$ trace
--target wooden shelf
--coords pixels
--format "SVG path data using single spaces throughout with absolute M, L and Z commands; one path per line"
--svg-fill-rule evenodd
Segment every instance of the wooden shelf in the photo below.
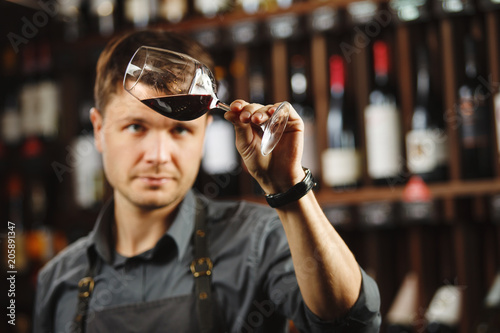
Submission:
M 317 193 L 318 200 L 322 203 L 357 204 L 368 201 L 401 201 L 404 186 L 399 185 L 392 187 L 369 187 L 357 190 L 341 192 L 336 192 L 330 189 L 323 189 Z M 500 180 L 478 180 L 469 182 L 463 181 L 458 181 L 438 183 L 429 185 L 429 188 L 434 199 L 445 199 L 472 196 L 487 195 L 500 193 Z
M 340 204 L 357 205 L 365 202 L 382 201 L 391 201 L 396 202 L 402 200 L 402 195 L 404 188 L 403 184 L 392 187 L 377 187 L 373 186 L 362 188 L 342 191 L 338 191 L 328 188 L 324 188 L 316 191 L 316 196 L 319 202 L 324 205 L 333 204 Z M 465 197 L 471 197 L 500 194 L 500 180 L 492 179 L 486 180 L 462 181 L 455 181 L 430 184 L 429 188 L 434 199 L 451 199 Z M 255 195 L 248 195 L 243 198 L 252 202 L 265 203 L 265 199 L 261 196 Z

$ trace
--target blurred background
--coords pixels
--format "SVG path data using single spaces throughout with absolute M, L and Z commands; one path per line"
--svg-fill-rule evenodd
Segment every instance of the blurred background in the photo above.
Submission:
M 6 309 L 15 298 L 16 326 L 10 325 L 3 316 L 0 331 L 30 332 L 37 271 L 62 249 L 92 229 L 100 205 L 112 193 L 102 173 L 100 155 L 95 151 L 88 110 L 93 106 L 93 85 L 97 59 L 106 42 L 117 33 L 148 26 L 176 30 L 192 36 L 210 51 L 216 62 L 219 98 L 227 103 L 237 98 L 263 103 L 290 100 L 307 125 L 303 165 L 311 169 L 319 186 L 314 190 L 325 211 L 368 273 L 378 281 L 382 299 L 383 332 L 500 332 L 500 89 L 500 0 L 387 0 L 383 1 L 255 0 L 5 0 L 0 2 L 1 23 L 0 156 L 0 229 L 2 276 L 16 269 L 15 297 L 7 295 L 11 284 L 6 278 L 1 278 L 1 308 Z M 205 154 L 196 187 L 208 197 L 264 202 L 261 190 L 244 169 L 234 147 L 233 128 L 215 111 L 215 120 L 208 133 Z M 15 259 L 12 251 L 12 232 L 15 232 Z

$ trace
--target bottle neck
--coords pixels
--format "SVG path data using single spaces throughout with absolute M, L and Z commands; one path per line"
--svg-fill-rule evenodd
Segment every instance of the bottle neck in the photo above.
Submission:
M 416 104 L 421 105 L 427 105 L 429 100 L 430 90 L 430 80 L 429 73 L 427 69 L 428 68 L 420 68 L 417 75 L 417 89 Z
M 373 46 L 373 53 L 374 59 L 373 57 L 374 65 L 375 83 L 377 87 L 384 87 L 388 86 L 389 82 L 389 61 L 388 48 L 387 44 L 383 41 L 376 41 Z
M 376 88 L 383 89 L 385 90 L 388 86 L 389 84 L 389 80 L 388 73 L 375 73 L 375 84 Z
M 467 78 L 471 79 L 475 79 L 477 76 L 477 67 L 475 62 L 474 59 L 469 59 L 466 61 L 465 70 L 465 71 Z
M 341 56 L 337 55 L 332 55 L 329 60 L 330 78 L 330 91 L 332 98 L 335 98 L 343 95 L 345 86 L 345 74 L 343 61 Z
M 303 68 L 293 68 L 291 76 L 291 87 L 292 97 L 293 101 L 300 104 L 305 103 L 307 96 L 306 91 L 307 93 L 307 79 Z
M 430 82 L 429 74 L 426 66 L 421 66 L 418 71 L 417 78 L 417 88 L 415 104 L 412 120 L 412 130 L 424 130 L 428 128 L 430 123 L 429 104 Z
M 471 37 L 467 37 L 464 42 L 465 50 L 465 73 L 467 78 L 470 79 L 475 79 L 477 76 L 477 68 L 476 55 L 474 41 Z

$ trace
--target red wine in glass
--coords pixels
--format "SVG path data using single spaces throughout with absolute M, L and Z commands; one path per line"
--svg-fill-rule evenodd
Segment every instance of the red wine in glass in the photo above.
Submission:
M 141 102 L 150 108 L 167 117 L 170 118 L 181 121 L 186 121 L 193 120 L 200 117 L 210 110 L 214 98 L 210 95 L 190 95 L 187 94 L 183 95 L 174 95 L 145 99 L 141 100 Z

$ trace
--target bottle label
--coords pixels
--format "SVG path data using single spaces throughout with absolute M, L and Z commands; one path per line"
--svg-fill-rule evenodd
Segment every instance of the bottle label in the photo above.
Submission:
M 322 155 L 322 162 L 323 180 L 327 186 L 338 186 L 355 184 L 361 178 L 361 173 L 360 158 L 358 152 L 354 149 L 341 149 L 331 148 L 324 151 Z
M 438 165 L 439 144 L 437 136 L 433 130 L 428 129 L 426 130 L 413 130 L 407 133 L 406 139 L 407 159 L 407 166 L 409 171 L 415 174 L 432 172 Z
M 39 119 L 37 100 L 37 95 L 38 89 L 36 83 L 26 83 L 22 88 L 20 94 L 20 109 L 21 117 L 22 131 L 25 136 L 37 135 L 41 132 L 40 128 Z
M 202 161 L 202 167 L 207 173 L 212 175 L 229 173 L 235 170 L 238 165 L 238 159 L 234 144 L 234 131 L 233 127 L 229 122 L 225 121 L 218 117 L 214 117 L 214 121 L 208 126 L 206 135 L 204 155 Z
M 486 126 L 486 117 L 487 113 L 484 101 L 487 97 L 481 96 L 476 98 L 460 98 L 459 112 L 461 123 L 462 144 L 465 149 L 473 149 L 479 147 L 485 147 L 488 143 L 487 134 L 482 131 Z
M 75 191 L 74 196 L 78 206 L 85 209 L 90 208 L 103 198 L 99 196 L 104 192 L 97 186 L 103 186 L 102 177 L 102 157 L 93 144 L 93 137 L 90 133 L 76 137 L 69 150 L 69 154 L 66 158 L 74 163 L 75 171 L 73 174 L 74 187 Z
M 39 122 L 40 129 L 43 135 L 47 137 L 55 137 L 57 134 L 58 128 L 59 98 L 59 86 L 53 81 L 47 80 L 39 83 L 37 87 L 39 115 Z
M 316 133 L 315 129 L 314 118 L 307 118 L 303 117 L 304 122 L 305 132 L 306 134 L 304 138 L 304 147 L 302 159 L 302 165 L 310 169 L 313 175 L 318 173 L 318 165 L 317 161 L 318 153 L 317 155 Z
M 394 177 L 401 173 L 402 169 L 401 156 L 401 142 L 399 113 L 395 105 L 388 104 L 378 105 L 370 104 L 365 110 L 365 120 L 366 142 L 368 172 L 370 176 L 375 179 Z

